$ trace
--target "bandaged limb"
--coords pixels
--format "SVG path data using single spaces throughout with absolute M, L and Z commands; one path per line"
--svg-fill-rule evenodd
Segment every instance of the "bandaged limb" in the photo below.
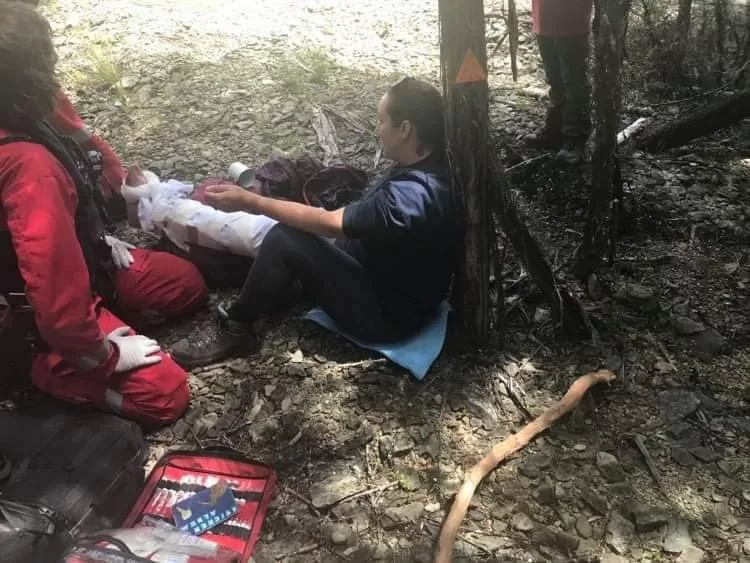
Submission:
M 278 222 L 268 217 L 241 212 L 226 213 L 189 198 L 194 186 L 173 180 L 162 183 L 156 175 L 148 171 L 129 174 L 129 181 L 146 180 L 142 185 L 130 186 L 127 181 L 122 190 L 122 194 L 128 203 L 130 211 L 128 216 L 134 218 L 134 212 L 137 207 L 137 222 L 139 227 L 147 231 L 164 234 L 179 248 L 188 251 L 191 244 L 248 257 L 255 257 L 267 233 Z

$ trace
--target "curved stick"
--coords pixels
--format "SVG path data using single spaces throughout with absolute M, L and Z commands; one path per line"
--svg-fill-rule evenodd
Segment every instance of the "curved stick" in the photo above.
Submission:
M 615 374 L 608 370 L 599 370 L 579 377 L 570 387 L 564 397 L 519 431 L 494 446 L 491 451 L 467 472 L 463 485 L 456 496 L 451 509 L 444 522 L 438 541 L 434 563 L 451 563 L 454 544 L 461 523 L 466 513 L 476 488 L 485 477 L 503 461 L 522 449 L 539 434 L 548 428 L 563 416 L 576 407 L 588 389 L 601 382 L 609 382 L 615 379 Z

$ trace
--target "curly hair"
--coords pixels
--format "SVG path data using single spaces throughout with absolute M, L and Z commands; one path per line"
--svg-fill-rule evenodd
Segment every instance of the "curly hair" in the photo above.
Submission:
M 50 26 L 46 19 L 25 3 L 0 1 L 2 12 L 0 19 L 0 89 L 0 127 L 12 129 L 23 129 L 29 124 L 42 119 L 54 109 L 56 94 L 60 87 L 55 71 L 57 58 L 52 41 Z

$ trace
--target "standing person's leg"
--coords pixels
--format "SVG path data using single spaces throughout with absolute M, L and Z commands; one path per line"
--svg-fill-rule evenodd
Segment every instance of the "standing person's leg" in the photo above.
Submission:
M 221 330 L 214 336 L 192 343 L 184 341 L 173 348 L 174 358 L 184 367 L 194 367 L 217 361 L 229 355 L 248 351 L 255 346 L 252 324 L 263 315 L 273 312 L 289 302 L 288 293 L 292 291 L 295 280 L 300 282 L 306 294 L 331 316 L 341 328 L 356 337 L 372 341 L 394 341 L 406 336 L 406 331 L 390 323 L 385 317 L 376 293 L 362 266 L 350 256 L 326 239 L 283 225 L 277 225 L 268 233 L 255 260 L 239 296 L 229 309 Z
M 557 47 L 557 38 L 548 36 L 537 35 L 537 42 L 545 73 L 546 81 L 549 86 L 549 103 L 543 127 L 537 132 L 526 136 L 525 140 L 528 144 L 545 148 L 559 148 L 562 144 L 562 120 L 565 101 L 565 92 L 561 64 Z
M 208 290 L 202 277 L 196 266 L 186 260 L 168 253 L 139 249 L 131 251 L 135 261 L 128 269 L 116 272 L 113 277 L 113 282 L 116 293 L 116 305 L 119 312 L 129 319 L 145 317 L 146 319 L 179 317 L 192 313 L 205 304 L 208 299 Z
M 581 161 L 587 140 L 591 130 L 590 105 L 591 90 L 588 75 L 589 35 L 580 35 L 579 36 L 561 37 L 557 39 L 561 73 L 564 89 L 565 102 L 562 117 L 562 131 L 564 139 L 564 146 L 557 156 L 558 160 L 567 164 L 576 164 Z

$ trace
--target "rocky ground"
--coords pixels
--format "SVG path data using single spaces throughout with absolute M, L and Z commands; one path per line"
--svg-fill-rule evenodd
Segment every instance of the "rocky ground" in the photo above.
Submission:
M 263 352 L 191 373 L 194 402 L 184 420 L 151 437 L 152 460 L 174 447 L 227 444 L 277 468 L 280 482 L 255 557 L 255 561 L 430 561 L 431 547 L 465 468 L 561 395 L 576 376 L 602 365 L 614 370 L 619 378 L 497 471 L 481 486 L 461 530 L 455 558 L 470 561 L 750 561 L 750 416 L 747 291 L 750 275 L 745 245 L 750 237 L 750 129 L 747 123 L 681 149 L 655 156 L 632 154 L 625 161 L 624 227 L 615 263 L 601 274 L 599 298 L 582 300 L 599 333 L 596 342 L 574 344 L 557 341 L 550 329 L 549 314 L 512 258 L 505 273 L 508 292 L 505 345 L 466 354 L 449 346 L 425 382 L 416 383 L 398 369 L 299 319 L 298 312 L 265 322 Z M 373 134 L 376 102 L 386 85 L 406 72 L 438 82 L 438 4 L 431 0 L 256 0 L 252 2 L 177 0 L 58 0 L 44 7 L 53 22 L 66 84 L 91 126 L 104 135 L 128 163 L 138 161 L 164 176 L 190 181 L 222 173 L 233 160 L 260 164 L 274 149 L 323 156 L 313 125 L 324 117 L 334 125 L 341 159 L 372 171 L 381 166 Z M 509 169 L 510 178 L 526 216 L 563 276 L 579 239 L 586 207 L 587 171 L 558 171 L 542 158 L 537 164 Z M 518 137 L 538 123 L 543 107 L 541 75 L 532 38 L 522 33 L 519 83 L 510 82 L 501 2 L 487 2 L 493 129 L 508 166 L 535 155 L 523 149 Z M 211 329 L 208 309 L 194 319 L 157 330 L 166 346 L 187 334 Z M 630 91 L 624 124 L 643 114 L 667 119 L 674 107 L 650 105 Z

